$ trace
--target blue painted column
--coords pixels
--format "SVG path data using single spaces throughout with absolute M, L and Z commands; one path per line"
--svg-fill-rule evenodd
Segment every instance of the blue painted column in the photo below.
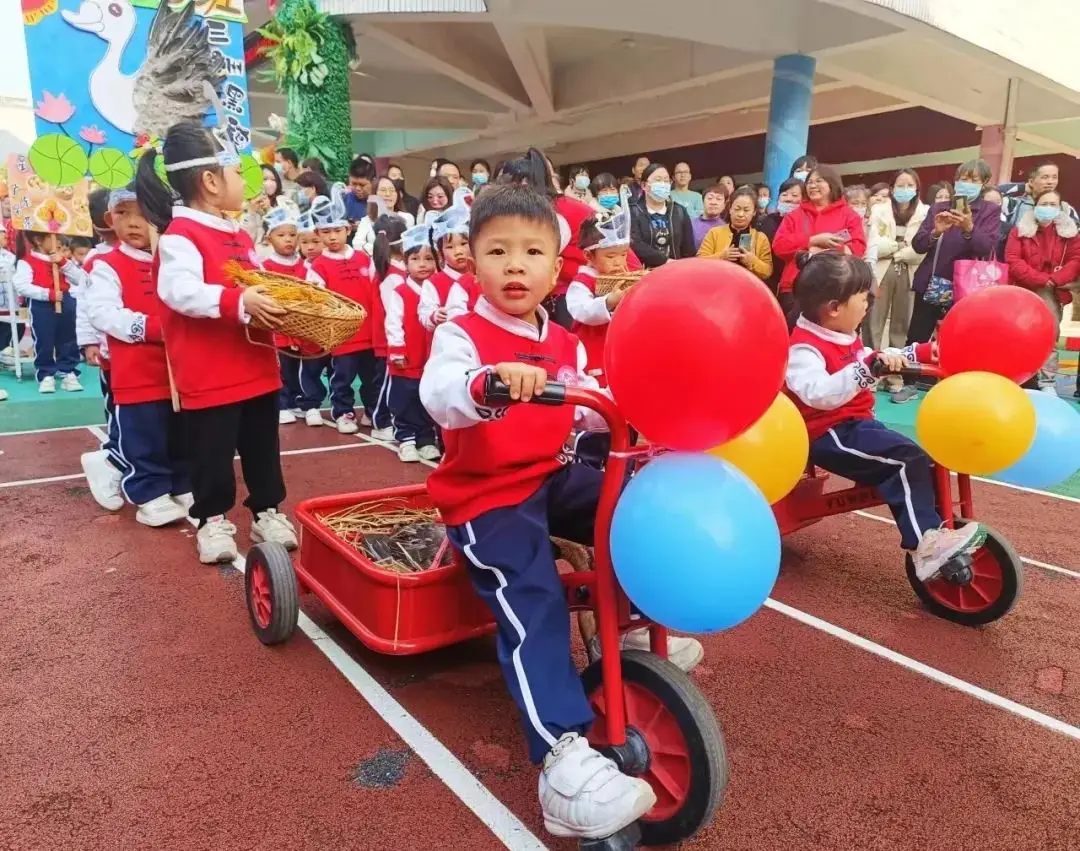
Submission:
M 778 196 L 780 184 L 788 178 L 792 162 L 806 153 L 810 121 L 816 58 L 797 54 L 778 57 L 774 63 L 774 74 L 771 88 L 764 168 L 764 182 L 770 187 L 774 203 Z

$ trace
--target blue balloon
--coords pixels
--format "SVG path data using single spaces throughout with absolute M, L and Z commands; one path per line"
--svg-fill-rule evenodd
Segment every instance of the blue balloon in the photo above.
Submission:
M 615 572 L 626 594 L 642 613 L 658 623 L 683 632 L 712 632 L 733 627 L 751 616 L 765 603 L 777 579 L 781 556 L 780 533 L 770 505 L 756 485 L 729 462 L 703 454 L 668 454 L 650 462 L 627 484 L 614 513 L 611 535 L 611 552 Z
M 1029 450 L 1016 464 L 994 475 L 995 479 L 1026 487 L 1045 488 L 1060 484 L 1080 469 L 1080 412 L 1069 402 L 1055 395 L 1029 389 L 1025 391 L 1035 408 L 1037 421 L 1035 437 Z

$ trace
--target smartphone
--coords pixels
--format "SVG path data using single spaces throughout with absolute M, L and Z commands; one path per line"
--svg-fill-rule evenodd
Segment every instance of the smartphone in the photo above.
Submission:
M 751 252 L 752 248 L 752 239 L 751 234 L 745 233 L 740 235 L 739 240 L 739 249 L 744 252 Z
M 834 234 L 837 239 L 844 243 L 847 243 L 851 241 L 851 235 L 849 231 L 845 229 L 841 231 Z
M 966 197 L 958 195 L 953 198 L 953 211 L 962 216 L 967 214 L 968 210 L 968 201 Z

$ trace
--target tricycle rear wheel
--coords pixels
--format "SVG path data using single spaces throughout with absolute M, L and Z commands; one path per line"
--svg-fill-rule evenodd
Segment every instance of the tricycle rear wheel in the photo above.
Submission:
M 940 577 L 925 583 L 917 578 L 911 554 L 906 557 L 907 578 L 917 596 L 931 614 L 958 624 L 968 626 L 982 626 L 998 620 L 1011 610 L 1021 595 L 1023 586 L 1023 566 L 1019 556 L 1004 537 L 986 526 L 987 535 L 984 545 L 972 555 L 972 580 L 966 584 L 954 584 Z M 955 524 L 961 525 L 970 521 L 958 517 Z
M 644 651 L 628 650 L 621 654 L 623 689 L 628 727 L 637 741 L 643 742 L 648 752 L 644 770 L 639 773 L 653 788 L 657 796 L 657 804 L 640 822 L 643 845 L 663 845 L 688 839 L 710 823 L 727 785 L 729 772 L 725 743 L 712 709 L 686 674 L 669 661 Z M 611 745 L 607 732 L 601 664 L 596 661 L 583 672 L 582 680 L 596 719 L 588 736 L 590 743 L 602 751 Z
M 298 621 L 299 608 L 297 579 L 286 547 L 276 543 L 264 542 L 254 546 L 247 555 L 245 566 L 245 595 L 250 619 L 256 635 L 263 644 L 272 645 L 286 641 L 292 636 Z

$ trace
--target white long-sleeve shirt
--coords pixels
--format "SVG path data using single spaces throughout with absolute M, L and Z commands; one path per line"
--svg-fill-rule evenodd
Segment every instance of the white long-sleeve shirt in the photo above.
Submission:
M 126 308 L 123 303 L 121 281 L 114 268 L 107 262 L 98 262 L 92 267 L 86 301 L 89 322 L 94 329 L 104 335 L 132 344 L 145 342 L 149 318 L 146 314 Z M 134 259 L 146 262 L 152 262 L 152 255 L 122 243 L 115 249 Z M 107 338 L 102 347 L 107 347 Z
M 574 320 L 585 325 L 603 325 L 611 322 L 611 313 L 607 307 L 606 296 L 600 296 L 594 295 L 585 284 L 578 280 L 574 280 L 568 287 L 566 295 L 566 308 Z M 578 271 L 579 276 L 589 273 L 583 268 Z
M 435 330 L 431 352 L 420 382 L 420 398 L 431 417 L 444 429 L 466 428 L 489 420 L 498 415 L 497 410 L 478 406 L 471 394 L 471 386 L 477 375 L 493 371 L 495 364 L 482 364 L 476 347 L 464 328 L 448 321 Z M 540 329 L 525 321 L 501 312 L 485 299 L 480 297 L 474 309 L 475 313 L 514 335 L 528 339 L 546 340 L 549 322 L 546 312 L 539 307 Z M 575 411 L 575 429 L 606 431 L 606 424 L 600 415 L 588 408 L 578 407 Z M 579 343 L 577 349 L 577 374 L 574 382 L 575 386 L 599 390 L 597 380 L 586 373 L 587 356 L 583 345 Z
M 53 289 L 39 286 L 33 282 L 33 272 L 31 266 L 24 260 L 19 260 L 16 264 L 12 279 L 16 292 L 21 296 L 28 299 L 42 301 L 52 301 L 54 297 Z M 75 298 L 85 284 L 86 276 L 82 269 L 72 260 L 68 260 L 60 269 L 69 285 L 69 291 Z M 37 252 L 32 252 L 34 257 L 45 262 L 51 262 L 51 258 L 45 254 Z
M 385 327 L 388 349 L 405 349 L 406 345 L 404 326 L 404 317 L 405 307 L 404 300 L 398 291 L 397 287 L 393 287 L 385 294 L 384 305 L 386 313 Z M 421 292 L 421 285 L 409 277 L 405 281 L 406 286 L 419 296 Z M 393 276 L 387 275 L 388 280 Z

